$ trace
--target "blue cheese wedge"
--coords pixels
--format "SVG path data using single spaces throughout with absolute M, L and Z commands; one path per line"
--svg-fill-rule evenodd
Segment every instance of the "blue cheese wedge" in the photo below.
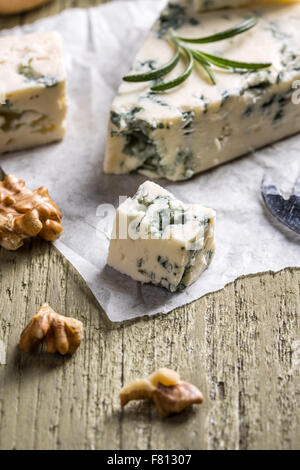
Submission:
M 57 32 L 42 32 L 22 36 L 0 37 L 0 153 L 26 148 L 59 140 L 65 135 L 66 99 L 66 76 L 63 59 L 61 38 Z
M 198 48 L 209 53 L 235 60 L 264 63 L 272 62 L 271 68 L 258 71 L 233 71 L 215 70 L 217 85 L 213 87 L 197 63 L 191 75 L 183 84 L 172 90 L 159 94 L 150 91 L 153 82 L 135 83 L 122 82 L 111 108 L 104 168 L 106 173 L 121 174 L 137 170 L 151 178 L 162 177 L 174 181 L 187 179 L 200 172 L 216 166 L 300 131 L 300 107 L 293 103 L 294 84 L 300 77 L 300 3 L 269 5 L 254 8 L 228 9 L 197 13 L 189 0 L 178 0 L 168 5 L 150 32 L 137 56 L 132 69 L 133 73 L 152 70 L 168 62 L 174 54 L 174 50 L 165 37 L 170 27 L 181 36 L 195 38 L 213 34 L 238 24 L 250 17 L 257 16 L 260 20 L 255 27 L 239 36 L 219 42 L 202 45 Z M 187 67 L 183 58 L 167 77 L 167 81 L 178 76 Z M 190 45 L 196 49 L 198 45 Z
M 162 286 L 172 292 L 179 291 L 193 283 L 208 266 L 212 259 L 215 249 L 215 241 L 214 236 L 216 215 L 214 210 L 197 205 L 188 205 L 178 200 L 169 192 L 153 182 L 147 181 L 138 188 L 136 195 L 121 204 L 117 211 L 116 218 L 109 248 L 108 265 L 138 281 Z

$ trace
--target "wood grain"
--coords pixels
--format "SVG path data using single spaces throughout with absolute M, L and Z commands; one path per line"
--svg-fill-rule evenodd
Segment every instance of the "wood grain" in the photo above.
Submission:
M 0 249 L 0 363 L 0 419 L 0 449 L 300 449 L 300 420 L 299 409 L 300 387 L 300 269 L 286 269 L 278 273 L 269 273 L 241 278 L 221 291 L 207 296 L 166 316 L 147 317 L 120 325 L 110 324 L 82 280 L 75 271 L 49 243 L 35 241 L 27 244 L 15 254 Z M 162 365 L 178 370 L 183 378 L 197 385 L 205 396 L 204 404 L 186 411 L 181 415 L 165 419 L 161 418 L 149 403 L 131 403 L 122 411 L 119 406 L 118 393 L 121 387 L 133 378 L 145 376 Z M 22 329 L 41 304 L 46 301 L 59 313 L 73 316 L 81 320 L 85 327 L 85 340 L 74 357 L 66 358 L 58 356 L 21 353 L 16 346 Z M 56 0 L 50 4 L 26 14 L 0 20 L 0 28 L 8 28 L 33 21 L 43 16 L 54 14 L 68 7 L 102 4 L 100 0 Z
M 300 269 L 287 269 L 276 274 L 269 273 L 240 279 L 219 292 L 205 297 L 168 315 L 145 318 L 120 325 L 110 324 L 79 276 L 52 246 L 41 241 L 34 241 L 15 253 L 0 250 L 0 338 L 7 347 L 7 364 L 0 367 L 0 449 L 7 449 L 234 449 L 296 449 L 300 447 L 299 397 L 300 385 L 300 331 L 298 314 L 300 309 Z M 135 377 L 145 376 L 160 366 L 167 366 L 178 370 L 184 378 L 196 384 L 204 393 L 205 403 L 178 416 L 163 420 L 149 403 L 132 403 L 122 411 L 119 406 L 118 393 L 121 387 Z M 85 327 L 85 339 L 77 353 L 71 358 L 21 353 L 16 346 L 21 331 L 32 315 L 45 300 L 56 310 L 65 315 L 71 315 L 81 320 Z

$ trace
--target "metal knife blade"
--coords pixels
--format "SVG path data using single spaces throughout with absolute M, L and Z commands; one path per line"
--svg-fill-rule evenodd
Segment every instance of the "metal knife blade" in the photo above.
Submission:
M 262 196 L 266 206 L 273 216 L 283 224 L 300 235 L 300 176 L 296 181 L 292 193 L 288 199 L 284 198 L 277 186 L 273 183 L 269 177 L 265 176 L 262 181 L 261 190 Z

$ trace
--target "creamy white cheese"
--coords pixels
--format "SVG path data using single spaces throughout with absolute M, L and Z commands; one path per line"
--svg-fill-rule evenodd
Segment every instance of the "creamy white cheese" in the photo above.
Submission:
M 35 33 L 22 36 L 0 37 L 0 46 L 0 153 L 44 144 L 61 139 L 65 133 L 66 99 L 65 93 L 66 85 L 66 75 L 63 60 L 61 37 L 55 31 L 45 33 Z
M 122 83 L 112 105 L 104 166 L 105 172 L 119 174 L 137 170 L 150 177 L 164 177 L 174 181 L 187 179 L 197 173 L 235 158 L 299 131 L 300 127 L 300 107 L 292 103 L 293 83 L 300 78 L 300 4 L 294 3 L 250 8 L 218 10 L 213 12 L 196 13 L 188 0 L 178 0 L 170 3 L 152 29 L 136 58 L 131 72 L 147 71 L 167 63 L 174 54 L 174 49 L 164 38 L 171 27 L 181 36 L 194 38 L 219 32 L 254 16 L 259 18 L 258 25 L 241 35 L 220 42 L 201 45 L 201 49 L 206 52 L 232 59 L 253 62 L 273 62 L 268 70 L 246 72 L 215 70 L 217 85 L 213 86 L 197 64 L 190 77 L 179 87 L 164 93 L 154 93 L 149 90 L 153 83 Z M 180 74 L 187 65 L 182 59 L 165 80 L 173 79 Z M 190 45 L 196 49 L 200 46 Z
M 119 206 L 117 213 L 109 249 L 108 265 L 142 283 L 152 283 L 166 288 L 172 292 L 181 290 L 195 281 L 208 266 L 213 256 L 215 249 L 214 231 L 216 214 L 213 210 L 197 205 L 188 205 L 176 199 L 171 193 L 154 183 L 147 181 L 139 187 L 137 193 Z

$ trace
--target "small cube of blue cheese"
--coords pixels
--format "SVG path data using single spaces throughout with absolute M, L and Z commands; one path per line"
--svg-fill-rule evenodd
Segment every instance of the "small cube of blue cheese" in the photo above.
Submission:
M 26 148 L 59 140 L 65 135 L 66 99 L 66 76 L 63 59 L 61 36 L 55 32 L 42 32 L 19 36 L 0 37 L 0 153 Z
M 147 181 L 138 188 L 136 195 L 121 204 L 117 211 L 116 218 L 109 248 L 108 265 L 138 281 L 162 286 L 172 292 L 179 291 L 193 283 L 208 266 L 212 259 L 215 249 L 215 240 L 214 236 L 216 215 L 215 211 L 196 204 L 185 204 L 176 198 L 169 192 L 153 182 Z

